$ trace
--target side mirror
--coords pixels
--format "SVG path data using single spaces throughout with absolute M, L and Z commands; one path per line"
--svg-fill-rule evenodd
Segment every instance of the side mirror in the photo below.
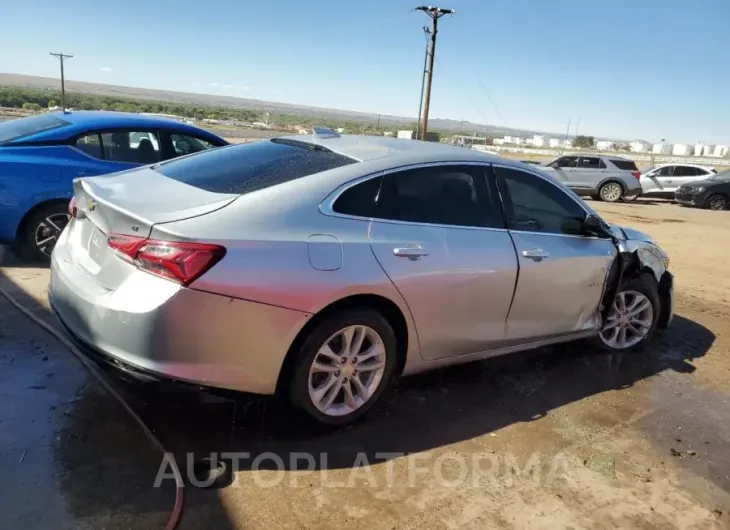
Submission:
M 606 235 L 606 228 L 603 222 L 599 217 L 595 215 L 589 214 L 583 221 L 582 225 L 582 229 L 585 235 Z

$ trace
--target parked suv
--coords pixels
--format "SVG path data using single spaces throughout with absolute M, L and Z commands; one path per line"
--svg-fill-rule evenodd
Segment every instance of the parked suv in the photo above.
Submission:
M 632 198 L 641 194 L 640 173 L 634 161 L 617 156 L 613 156 L 590 154 L 572 154 L 560 157 L 541 167 L 580 195 L 589 196 L 595 199 L 610 202 L 615 202 L 625 198 Z
M 641 175 L 640 182 L 642 189 L 642 195 L 651 196 L 666 196 L 671 198 L 678 189 L 682 185 L 704 180 L 718 172 L 714 168 L 692 164 L 681 164 L 671 163 L 669 164 L 662 164 L 652 168 Z

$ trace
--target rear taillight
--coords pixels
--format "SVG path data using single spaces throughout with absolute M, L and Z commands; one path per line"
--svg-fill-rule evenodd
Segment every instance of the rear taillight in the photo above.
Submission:
M 639 171 L 632 171 L 631 174 L 638 180 L 640 180 L 641 174 Z
M 68 206 L 68 211 L 71 218 L 76 218 L 77 214 L 77 201 L 75 196 L 71 198 L 71 199 Z
M 226 253 L 226 249 L 222 246 L 204 243 L 182 242 L 171 242 L 155 240 L 120 234 L 111 234 L 108 238 L 108 246 L 121 255 L 133 261 L 137 267 L 149 273 L 175 281 L 187 286 L 220 261 Z

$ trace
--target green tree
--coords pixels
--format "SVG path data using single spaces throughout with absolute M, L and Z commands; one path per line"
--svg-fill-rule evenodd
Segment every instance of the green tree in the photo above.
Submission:
M 39 111 L 41 110 L 41 106 L 37 103 L 31 102 L 24 102 L 22 105 L 22 109 L 25 110 L 35 111 Z
M 58 106 L 58 105 L 55 99 L 49 99 L 47 107 L 50 108 Z
M 573 146 L 577 148 L 591 148 L 595 147 L 596 143 L 594 136 L 589 136 L 579 135 L 574 138 L 573 142 Z

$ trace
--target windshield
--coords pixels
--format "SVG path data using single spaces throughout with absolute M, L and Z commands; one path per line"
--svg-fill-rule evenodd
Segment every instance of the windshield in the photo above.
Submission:
M 68 122 L 49 114 L 43 114 L 29 117 L 4 121 L 0 123 L 0 145 L 5 144 L 30 135 L 46 131 L 67 125 Z
M 710 176 L 707 180 L 714 181 L 730 181 L 730 170 L 726 170 L 724 171 L 714 175 Z

